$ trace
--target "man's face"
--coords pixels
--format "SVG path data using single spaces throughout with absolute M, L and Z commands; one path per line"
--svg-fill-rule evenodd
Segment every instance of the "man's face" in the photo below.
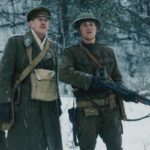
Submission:
M 48 31 L 49 27 L 49 19 L 46 17 L 42 17 L 44 16 L 40 17 L 42 16 L 38 17 L 30 21 L 29 24 L 30 26 L 40 38 L 42 37 L 46 37 L 45 36 Z
M 96 33 L 97 31 L 97 27 L 94 21 L 84 21 L 84 22 L 80 24 L 80 26 L 79 30 L 83 40 L 87 41 L 88 42 L 89 40 L 89 43 L 93 41 L 94 43 L 95 41 Z

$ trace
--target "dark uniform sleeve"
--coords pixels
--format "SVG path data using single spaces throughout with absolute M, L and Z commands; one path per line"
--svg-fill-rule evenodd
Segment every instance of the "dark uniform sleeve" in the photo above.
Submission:
M 16 52 L 15 45 L 15 37 L 11 37 L 8 41 L 5 47 L 3 56 L 2 57 L 0 64 L 0 103 L 7 103 L 11 101 L 11 91 L 13 79 L 13 75 L 15 67 Z
M 62 60 L 60 64 L 60 80 L 68 84 L 70 84 L 75 87 L 85 90 L 88 90 L 90 86 L 92 78 L 93 77 L 89 74 L 75 69 L 75 67 L 76 63 L 72 53 L 70 49 L 68 48 L 69 49 L 65 49 L 63 53 Z

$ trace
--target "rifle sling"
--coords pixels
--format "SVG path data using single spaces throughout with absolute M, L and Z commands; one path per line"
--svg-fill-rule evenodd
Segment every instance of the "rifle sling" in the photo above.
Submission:
M 93 62 L 101 69 L 103 68 L 103 65 L 96 59 L 94 55 L 92 55 L 86 47 L 85 48 L 81 42 L 80 41 L 80 46 L 86 53 Z

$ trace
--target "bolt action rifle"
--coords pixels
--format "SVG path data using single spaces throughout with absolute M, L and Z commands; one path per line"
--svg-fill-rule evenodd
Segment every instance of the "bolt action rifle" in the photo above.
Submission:
M 104 76 L 94 77 L 98 79 L 97 85 L 98 83 L 99 88 L 107 89 L 111 90 L 126 101 L 129 102 L 133 102 L 137 103 L 139 102 L 150 106 L 150 100 L 141 95 L 140 96 L 137 92 L 127 88 L 123 84 L 112 81 L 108 75 L 107 71 L 106 70 L 106 66 L 104 66 L 104 64 L 99 62 L 88 50 L 88 49 L 83 46 L 81 42 L 80 45 L 80 46 L 85 52 L 88 56 L 99 68 L 103 73 L 103 75 Z M 77 128 L 76 123 L 77 111 L 74 107 L 68 110 L 69 115 L 69 119 L 73 126 L 73 138 L 75 145 L 76 146 L 80 145 L 79 144 L 77 140 Z M 137 119 L 127 119 L 126 117 L 126 121 L 137 121 L 145 118 L 150 117 L 150 114 L 149 114 L 145 116 Z
M 99 69 L 103 71 L 103 76 L 99 77 L 98 84 L 100 88 L 109 89 L 113 91 L 120 96 L 126 101 L 130 101 L 138 103 L 139 102 L 150 106 L 150 100 L 149 100 L 146 98 L 140 95 L 135 91 L 129 89 L 123 85 L 121 84 L 117 84 L 117 83 L 112 81 L 108 74 L 106 70 L 107 70 L 104 62 L 102 60 L 101 62 L 97 60 L 95 56 L 91 54 L 89 50 L 85 47 L 84 47 L 82 43 L 80 43 L 80 46 L 90 59 L 96 64 Z M 96 78 L 98 78 L 97 76 Z
M 109 89 L 113 91 L 118 95 L 124 99 L 125 101 L 129 102 L 133 102 L 137 103 L 139 102 L 143 104 L 148 105 L 150 106 L 150 100 L 139 94 L 137 92 L 130 89 L 129 89 L 123 85 L 110 80 L 111 81 L 103 81 L 99 80 L 98 84 L 100 88 Z

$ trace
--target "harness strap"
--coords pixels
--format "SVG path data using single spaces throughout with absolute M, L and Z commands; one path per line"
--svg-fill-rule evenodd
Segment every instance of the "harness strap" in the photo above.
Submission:
M 44 48 L 35 59 L 31 62 L 30 63 L 22 72 L 15 84 L 14 87 L 15 88 L 17 88 L 21 81 L 23 81 L 29 74 L 38 63 L 43 59 L 49 48 L 49 44 L 50 44 L 47 40 L 46 45 Z M 30 53 L 32 49 L 30 46 L 27 50 L 27 53 Z M 29 62 L 30 60 L 32 58 L 29 58 Z

